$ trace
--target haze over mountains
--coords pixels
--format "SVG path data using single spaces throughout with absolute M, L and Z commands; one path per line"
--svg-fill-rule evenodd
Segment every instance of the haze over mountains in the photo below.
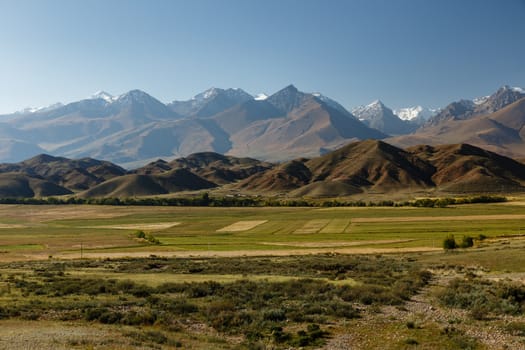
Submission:
M 252 96 L 241 89 L 226 89 L 212 88 L 187 101 L 174 101 L 166 105 L 139 89 L 115 97 L 102 91 L 87 99 L 63 105 L 59 104 L 44 108 L 30 109 L 0 117 L 0 162 L 16 162 L 44 153 L 76 159 L 88 157 L 110 161 L 129 168 L 134 168 L 160 158 L 169 160 L 199 152 L 213 152 L 272 161 L 284 161 L 300 157 L 312 158 L 339 148 L 350 142 L 367 139 L 384 139 L 390 143 L 404 147 L 421 144 L 471 143 L 511 157 L 525 158 L 523 127 L 525 118 L 522 103 L 525 92 L 519 88 L 503 87 L 493 94 L 473 101 L 461 100 L 438 110 L 430 110 L 419 106 L 393 111 L 378 100 L 368 105 L 355 108 L 350 112 L 337 102 L 319 93 L 305 93 L 290 85 L 269 96 L 263 95 Z

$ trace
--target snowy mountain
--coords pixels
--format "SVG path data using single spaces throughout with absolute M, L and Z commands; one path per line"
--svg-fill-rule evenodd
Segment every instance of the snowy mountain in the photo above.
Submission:
M 361 123 L 337 102 L 319 93 L 305 93 L 290 85 L 270 96 L 260 95 L 255 98 L 241 89 L 227 89 L 211 88 L 186 101 L 175 101 L 166 105 L 143 91 L 134 90 L 115 96 L 101 90 L 86 99 L 46 109 L 39 109 L 3 116 L 0 131 L 4 152 L 0 152 L 0 160 L 16 161 L 38 152 L 74 158 L 91 157 L 106 159 L 125 166 L 136 166 L 159 158 L 170 159 L 196 152 L 211 151 L 249 156 L 262 156 L 266 159 L 279 160 L 307 156 L 314 156 L 352 141 L 364 138 L 382 138 L 386 135 Z
M 352 114 L 356 116 L 361 121 L 370 127 L 391 135 L 400 135 L 407 134 L 415 130 L 415 124 L 400 119 L 391 109 L 387 107 L 379 100 L 376 100 L 367 105 L 357 107 L 352 110 Z
M 197 152 L 207 151 L 279 161 L 300 157 L 313 157 L 339 147 L 349 142 L 367 138 L 382 139 L 389 135 L 404 135 L 414 131 L 418 118 L 427 118 L 432 111 L 421 107 L 405 108 L 394 112 L 380 101 L 356 108 L 350 112 L 334 100 L 320 93 L 306 93 L 290 85 L 269 96 L 259 94 L 255 98 L 241 89 L 227 89 L 211 88 L 186 101 L 177 101 L 165 104 L 143 91 L 135 90 L 116 96 L 100 91 L 88 98 L 63 105 L 59 104 L 43 108 L 37 108 L 1 116 L 0 123 L 0 162 L 21 160 L 37 153 L 49 153 L 57 156 L 74 157 L 91 157 L 103 159 L 127 166 L 135 166 L 161 158 L 168 160 Z M 499 111 L 525 97 L 524 89 L 505 86 L 488 97 L 474 101 L 464 100 L 452 103 L 430 119 L 425 126 L 451 120 L 465 120 Z M 492 129 L 504 132 L 501 125 L 483 118 L 485 127 L 479 135 L 491 140 L 499 139 Z M 513 131 L 514 149 L 521 147 L 522 131 Z M 517 120 L 514 114 L 497 117 L 517 130 L 508 119 Z M 522 109 L 516 108 L 512 113 L 519 114 Z
M 402 120 L 410 121 L 419 125 L 422 124 L 440 111 L 439 109 L 432 109 L 420 106 L 415 106 L 413 107 L 409 107 L 396 109 L 392 112 L 396 115 Z
M 104 91 L 98 91 L 92 95 L 91 96 L 90 98 L 93 99 L 101 99 L 109 103 L 113 102 L 116 98 L 110 94 Z
M 260 93 L 258 94 L 253 98 L 258 101 L 260 101 L 265 100 L 270 96 L 264 93 Z
M 425 124 L 425 126 L 434 126 L 444 121 L 451 120 L 463 120 L 472 118 L 481 115 L 493 113 L 525 97 L 525 90 L 518 87 L 510 87 L 505 85 L 489 96 L 479 97 L 472 100 L 461 100 L 451 103 L 434 116 L 429 119 Z
M 211 88 L 194 96 L 192 99 L 184 101 L 174 101 L 168 104 L 168 107 L 175 112 L 186 117 L 209 117 L 235 105 L 254 99 L 251 95 L 239 88 L 231 88 L 227 89 L 215 88 Z

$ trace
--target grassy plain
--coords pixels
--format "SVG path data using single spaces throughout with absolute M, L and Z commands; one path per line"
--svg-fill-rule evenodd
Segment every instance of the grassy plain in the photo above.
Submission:
M 525 234 L 525 207 L 521 205 L 497 204 L 478 204 L 441 208 L 209 208 L 80 206 L 0 206 L 0 260 L 27 259 L 40 259 L 52 256 L 59 258 L 79 258 L 81 253 L 85 256 L 110 257 L 117 253 L 133 256 L 154 254 L 176 256 L 225 254 L 229 252 L 233 255 L 252 254 L 269 254 L 273 251 L 300 250 L 304 253 L 325 252 L 332 251 L 349 253 L 353 249 L 371 248 L 398 249 L 418 248 L 422 251 L 440 248 L 442 240 L 450 233 L 459 238 L 464 235 L 493 237 Z M 161 245 L 153 245 L 133 235 L 136 230 L 142 230 L 158 239 Z M 227 230 L 223 229 L 243 222 L 254 223 L 258 225 L 248 225 L 243 229 Z
M 477 204 L 435 208 L 230 208 L 63 206 L 0 206 L 0 348 L 69 349 L 349 349 L 525 349 L 525 236 L 525 205 L 521 202 L 500 204 Z M 450 233 L 460 240 L 463 235 L 487 237 L 484 241 L 476 240 L 473 248 L 444 253 L 441 242 Z M 161 244 L 138 238 L 137 229 L 153 235 Z M 483 308 L 463 300 L 476 300 Z

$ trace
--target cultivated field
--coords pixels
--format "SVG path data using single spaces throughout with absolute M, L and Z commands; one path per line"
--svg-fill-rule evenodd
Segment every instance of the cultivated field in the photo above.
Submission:
M 142 256 L 156 255 L 177 256 L 219 256 L 266 255 L 294 253 L 334 252 L 347 253 L 386 249 L 390 250 L 429 251 L 441 248 L 442 240 L 449 234 L 493 237 L 525 234 L 525 208 L 520 205 L 507 204 L 466 205 L 444 208 L 216 208 L 164 207 L 76 206 L 72 205 L 54 206 L 0 206 L 0 260 L 7 261 L 24 259 L 73 258 L 87 257 Z M 161 244 L 153 244 L 136 236 L 138 229 L 154 236 Z
M 295 349 L 525 349 L 525 207 L 522 202 L 452 206 L 445 208 L 213 208 L 88 206 L 0 206 L 0 349 Z M 465 234 L 474 238 L 474 247 L 448 252 L 442 250 L 443 239 L 452 233 L 459 243 Z

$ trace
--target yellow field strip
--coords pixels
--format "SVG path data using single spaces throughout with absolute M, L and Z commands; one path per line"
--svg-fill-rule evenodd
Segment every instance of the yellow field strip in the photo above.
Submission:
M 294 231 L 294 233 L 299 234 L 313 234 L 318 232 L 324 228 L 331 221 L 328 219 L 318 219 L 314 220 L 310 220 L 303 225 L 304 226 Z
M 474 221 L 497 220 L 502 220 L 525 219 L 525 215 L 517 214 L 504 214 L 500 215 L 477 215 L 455 216 L 433 216 L 411 217 L 396 217 L 362 218 L 353 218 L 352 221 L 354 223 L 362 223 L 385 222 L 416 222 L 439 221 Z
M 391 240 L 369 240 L 357 241 L 347 242 L 349 241 L 335 242 L 332 241 L 328 242 L 301 242 L 303 243 L 295 242 L 261 242 L 261 244 L 273 246 L 302 247 L 300 248 L 333 248 L 354 247 L 368 245 L 379 245 L 383 244 L 404 243 L 415 241 L 412 239 L 395 239 Z
M 227 226 L 217 230 L 216 232 L 240 232 L 249 230 L 253 228 L 262 224 L 266 223 L 268 220 L 252 220 L 250 221 L 239 221 Z
M 87 228 L 93 228 L 112 229 L 135 230 L 160 230 L 169 228 L 175 226 L 180 225 L 180 222 L 165 222 L 163 223 L 149 223 L 151 224 L 146 223 L 126 224 L 114 225 L 94 226 L 84 227 Z
M 28 227 L 27 225 L 17 224 L 6 224 L 0 223 L 0 229 L 7 229 L 20 228 L 24 228 Z

